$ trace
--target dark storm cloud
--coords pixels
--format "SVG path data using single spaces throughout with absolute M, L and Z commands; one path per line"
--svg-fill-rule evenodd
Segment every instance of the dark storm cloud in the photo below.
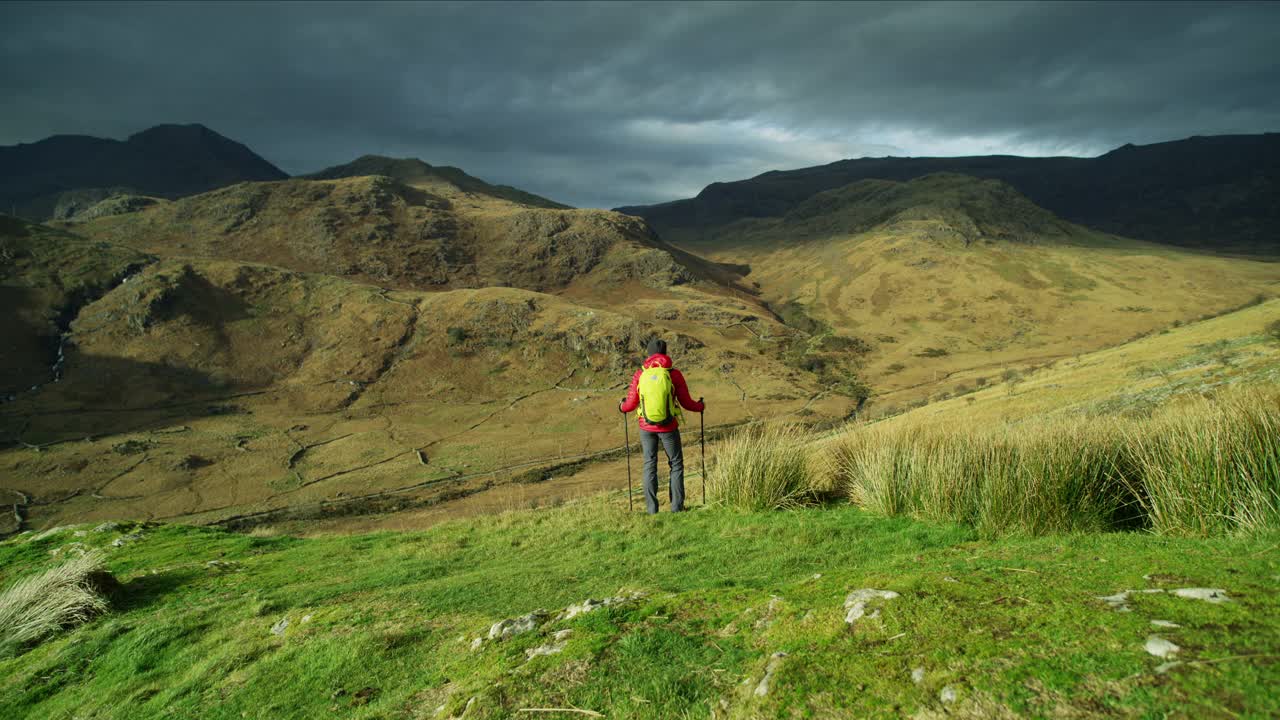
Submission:
M 367 153 L 420 157 L 433 164 L 455 164 L 476 175 L 588 207 L 653 202 L 694 194 L 706 183 L 864 155 L 1095 154 L 1127 142 L 1144 143 L 1202 134 L 1280 131 L 1280 54 L 1270 47 L 1280 32 L 1280 5 L 1215 3 L 893 4 L 302 4 L 0 4 L 0 88 L 5 95 L 0 144 L 28 142 L 59 132 L 121 137 L 159 122 L 200 122 L 245 143 L 290 173 L 308 172 Z

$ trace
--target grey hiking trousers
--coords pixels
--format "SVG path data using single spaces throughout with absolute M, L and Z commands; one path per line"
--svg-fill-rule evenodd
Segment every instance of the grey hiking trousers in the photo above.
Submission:
M 643 457 L 642 474 L 642 482 L 648 514 L 656 514 L 659 508 L 657 493 L 657 449 L 660 441 L 668 460 L 670 475 L 670 500 L 672 513 L 684 510 L 684 472 L 682 447 L 679 429 L 663 433 L 655 433 L 641 429 L 640 436 Z

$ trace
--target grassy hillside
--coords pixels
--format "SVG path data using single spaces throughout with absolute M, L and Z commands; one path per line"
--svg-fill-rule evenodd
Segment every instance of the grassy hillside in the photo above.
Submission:
M 1273 577 L 1279 570 L 1275 536 L 1203 541 L 1130 534 L 1054 536 L 983 541 L 958 527 L 878 519 L 850 507 L 746 514 L 714 509 L 654 518 L 624 512 L 616 502 L 595 502 L 451 523 L 423 532 L 300 540 L 173 526 L 74 528 L 0 543 L 0 580 L 5 585 L 60 562 L 76 545 L 105 548 L 108 566 L 124 584 L 108 614 L 0 662 L 0 713 L 7 717 L 104 717 L 308 718 L 324 715 L 353 718 L 625 717 L 629 718 L 900 717 L 1265 717 L 1280 712 L 1274 692 L 1280 635 Z M 491 625 L 541 610 L 530 632 L 490 640 Z M 852 623 L 850 594 L 867 589 L 892 591 L 899 597 L 872 601 Z M 1221 589 L 1230 600 L 1218 604 L 1177 596 L 1173 590 L 1196 587 Z M 564 620 L 557 613 L 592 598 L 616 603 Z M 1144 650 L 1155 637 L 1181 648 L 1163 659 Z M 1100 599 L 1129 589 L 1125 612 Z
M 533 207 L 570 210 L 569 206 L 505 185 L 492 185 L 469 175 L 459 168 L 450 166 L 433 166 L 415 158 L 399 159 L 367 154 L 349 163 L 324 169 L 305 177 L 320 180 L 378 175 L 391 177 L 402 183 L 428 189 L 434 188 L 445 193 L 461 191 L 474 195 L 491 197 Z
M 1135 336 L 1272 295 L 1280 288 L 1280 265 L 1197 254 L 1099 233 L 1066 222 L 1036 206 L 1001 182 L 951 175 L 935 175 L 907 182 L 864 181 L 811 197 L 783 217 L 738 221 L 689 247 L 717 261 L 751 266 L 747 277 L 780 314 L 807 318 L 833 332 L 865 342 L 864 374 L 880 393 L 907 395 L 951 374 L 986 371 L 1067 357 L 1121 343 Z
M 876 398 L 870 416 L 895 416 L 889 423 L 923 422 L 980 424 L 1012 422 L 1033 418 L 1116 415 L 1143 416 L 1173 399 L 1213 392 L 1236 384 L 1280 384 L 1280 345 L 1269 328 L 1280 321 L 1280 300 L 1271 300 L 1211 318 L 1170 326 L 1113 347 L 1043 362 L 986 367 L 952 373 L 929 386 L 930 398 L 924 399 L 909 391 L 888 392 Z
M 1280 299 L 1197 321 L 1127 328 L 1156 331 L 1109 348 L 1080 353 L 1083 323 L 1046 316 L 1036 341 L 1059 339 L 1066 357 L 1046 363 L 1017 335 L 983 363 L 974 349 L 943 374 L 879 392 L 856 424 L 792 435 L 790 455 L 766 472 L 801 472 L 785 511 L 734 511 L 725 489 L 770 462 L 778 446 L 759 433 L 721 442 L 735 426 L 784 417 L 831 425 L 855 405 L 838 387 L 859 364 L 881 365 L 889 342 L 850 323 L 854 282 L 839 292 L 839 252 L 880 248 L 870 273 L 918 271 L 1022 299 L 1106 309 L 1149 293 L 1166 304 L 1113 313 L 1177 319 L 1186 301 L 1159 294 L 1149 272 L 1194 300 L 1270 287 L 1270 266 L 1170 254 L 1078 229 L 995 187 L 934 177 L 941 187 L 874 185 L 847 188 L 785 221 L 813 232 L 794 248 L 774 249 L 764 228 L 743 228 L 774 283 L 810 251 L 828 294 L 769 296 L 776 314 L 727 287 L 568 284 L 553 294 L 508 287 L 420 292 L 233 260 L 167 257 L 97 289 L 74 311 L 63 380 L 0 407 L 2 494 L 25 531 L 0 543 L 0 682 L 0 717 L 412 718 L 1269 717 L 1279 714 L 1280 605 L 1273 590 L 1280 571 L 1280 466 L 1275 463 Z M 679 363 L 712 407 L 710 506 L 702 507 L 698 471 L 689 472 L 693 512 L 652 517 L 627 511 L 616 402 L 645 338 L 658 331 L 670 340 Z M 109 610 L 16 647 L 7 640 L 28 606 L 12 588 L 86 551 L 100 551 L 119 584 L 83 581 L 110 598 Z M 46 257 L 76 258 L 84 240 L 24 225 Z M 881 314 L 890 315 L 924 289 L 903 284 Z M 921 257 L 948 259 L 950 267 L 910 265 Z M 106 245 L 102 258 L 143 258 Z M 995 311 L 982 331 L 1003 338 Z M 463 507 L 469 518 L 451 521 L 442 507 Z M 923 300 L 917 312 L 958 312 Z M 949 316 L 931 326 L 969 331 Z M 495 513 L 528 502 L 555 507 Z
M 486 196 L 475 196 L 450 185 L 426 184 L 424 190 L 381 175 L 331 180 L 291 180 L 274 183 L 247 183 L 196 196 L 67 226 L 78 234 L 107 242 L 132 244 L 163 256 L 209 258 L 265 263 L 307 272 L 319 272 L 392 288 L 426 290 L 469 287 L 511 286 L 540 291 L 560 290 L 574 283 L 600 284 L 629 283 L 660 288 L 707 278 L 704 261 L 684 264 L 637 219 L 601 211 L 577 211 L 533 208 Z
M 662 335 L 695 389 L 715 407 L 712 434 L 754 418 L 800 411 L 832 420 L 845 415 L 854 400 L 823 389 L 817 376 L 774 358 L 753 358 L 756 333 L 779 336 L 790 331 L 755 304 L 690 288 L 652 289 L 624 313 L 562 297 L 513 288 L 490 288 L 429 293 L 391 290 L 334 277 L 230 261 L 165 259 L 151 264 L 122 284 L 107 285 L 68 314 L 63 380 L 0 407 L 0 491 L 15 504 L 21 526 L 39 528 L 70 520 L 161 519 L 245 524 L 301 518 L 363 516 L 427 507 L 500 485 L 537 483 L 596 461 L 618 457 L 622 431 L 616 405 L 650 335 Z M 45 232 L 41 251 L 74 257 L 85 240 Z M 46 350 L 35 332 L 32 367 L 44 369 Z M 127 252 L 105 245 L 100 261 Z

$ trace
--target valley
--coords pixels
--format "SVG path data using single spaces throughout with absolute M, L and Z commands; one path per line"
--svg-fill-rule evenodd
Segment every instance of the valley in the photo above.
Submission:
M 1002 182 L 942 173 L 904 182 L 866 180 L 815 195 L 780 218 L 741 219 L 687 240 L 687 248 L 716 261 L 752 267 L 746 279 L 756 284 L 771 307 L 786 309 L 840 335 L 859 338 L 866 346 L 862 371 L 881 397 L 908 403 L 955 388 L 944 379 L 966 371 L 999 374 L 1004 369 L 1048 362 L 1109 347 L 1154 331 L 1280 294 L 1280 264 L 1264 260 L 1224 257 L 1108 235 L 1057 218 Z
M 1131 717 L 1234 706 L 1244 715 L 1274 711 L 1275 603 L 1263 578 L 1275 572 L 1275 418 L 1280 416 L 1280 264 L 1268 255 L 1137 240 L 1063 218 L 1002 179 L 947 172 L 904 178 L 862 178 L 800 197 L 778 211 L 668 229 L 637 214 L 580 209 L 422 161 L 368 156 L 306 176 L 252 180 L 189 193 L 61 192 L 59 219 L 0 216 L 0 438 L 0 671 L 0 714 L 224 717 L 507 718 L 533 711 L 643 718 L 838 716 L 995 717 Z M 708 407 L 704 467 L 699 417 L 683 419 L 688 514 L 642 515 L 636 419 L 615 410 L 650 338 L 658 336 Z M 25 589 L 83 568 L 116 582 L 94 591 L 106 614 L 57 625 L 43 640 L 23 641 L 3 614 L 57 593 Z M 798 483 L 765 496 L 775 477 Z
M 800 412 L 838 420 L 858 399 L 824 389 L 817 376 L 752 350 L 760 336 L 782 338 L 795 334 L 726 269 L 663 244 L 636 219 L 606 212 L 537 208 L 449 186 L 436 195 L 382 176 L 336 180 L 295 180 L 238 186 L 54 229 L 13 219 L 5 227 L 4 248 L 15 263 L 5 282 L 33 322 L 15 329 L 31 338 L 9 367 L 26 374 L 0 409 L 0 428 L 12 448 L 0 454 L 0 470 L 23 527 L 121 517 L 250 527 L 261 522 L 348 515 L 393 517 L 398 509 L 432 507 L 498 486 L 526 484 L 620 455 L 622 427 L 615 407 L 649 336 L 660 333 L 716 412 L 709 435 L 759 417 Z M 48 383 L 55 347 L 66 350 L 58 382 Z M 307 235 L 308 215 L 331 218 L 321 235 Z M 94 274 L 79 268 L 87 253 L 99 253 Z M 66 288 L 77 300 L 44 292 L 50 284 Z
M 0 424 L 0 720 L 1111 720 L 1280 718 L 1280 94 L 1280 3 L 430 3 L 90 3 L 0 2 Z
M 3 358 L 8 402 L 0 405 L 1 487 L 16 509 L 7 531 L 120 518 L 313 532 L 419 527 L 461 514 L 561 503 L 588 493 L 619 490 L 626 471 L 616 404 L 649 336 L 664 336 L 697 395 L 707 397 L 712 458 L 717 440 L 743 424 L 782 420 L 827 429 L 855 416 L 878 417 L 996 385 L 1000 376 L 1088 355 L 1148 334 L 1249 304 L 1280 292 L 1280 265 L 1259 259 L 1226 257 L 1114 236 L 1063 220 L 1000 181 L 943 173 L 906 181 L 864 180 L 815 194 L 779 217 L 740 219 L 670 244 L 637 216 L 578 209 L 420 161 L 367 156 L 304 178 L 243 183 L 175 199 L 105 200 L 71 220 L 42 225 L 10 218 L 0 230 L 8 267 L 2 286 L 17 312 L 6 321 L 16 342 Z

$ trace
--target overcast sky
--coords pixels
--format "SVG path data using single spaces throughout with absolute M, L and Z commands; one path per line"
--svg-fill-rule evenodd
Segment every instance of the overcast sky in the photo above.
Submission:
M 1280 132 L 1280 3 L 1049 3 L 589 4 L 303 3 L 261 4 L 0 2 L 0 144 L 31 142 L 60 132 L 122 138 L 156 124 L 198 122 L 245 144 L 289 173 L 307 173 L 369 153 L 416 157 L 587 208 L 649 203 L 695 195 L 705 184 L 854 157 L 989 154 L 1094 156 L 1127 142 L 1142 144 L 1202 134 Z

